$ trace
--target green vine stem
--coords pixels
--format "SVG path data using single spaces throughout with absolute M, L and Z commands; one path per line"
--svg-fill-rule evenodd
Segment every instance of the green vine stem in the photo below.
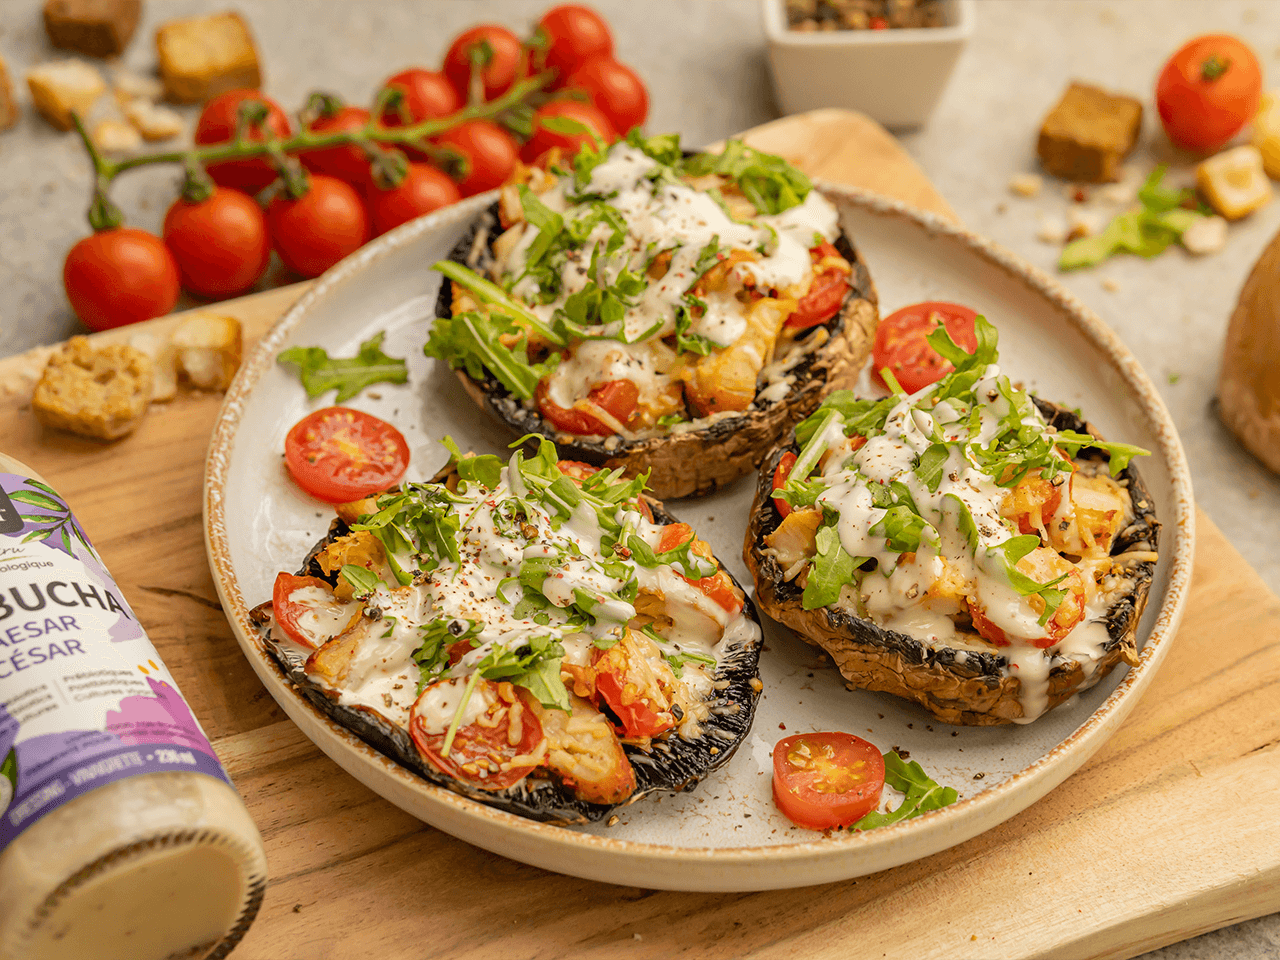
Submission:
M 107 192 L 114 175 L 109 172 L 110 162 L 103 158 L 88 133 L 77 111 L 72 111 L 71 116 L 74 126 L 82 141 L 94 167 L 95 179 L 93 194 L 88 214 L 88 220 L 95 233 L 120 227 L 124 221 L 123 213 L 110 199 Z

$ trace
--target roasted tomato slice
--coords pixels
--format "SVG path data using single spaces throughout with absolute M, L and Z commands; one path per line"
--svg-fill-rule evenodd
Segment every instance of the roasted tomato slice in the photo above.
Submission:
M 776 490 L 784 486 L 798 458 L 795 453 L 787 451 L 780 459 L 773 476 L 773 489 Z M 774 496 L 773 502 L 780 516 L 785 519 L 790 513 L 793 508 L 786 500 Z
M 360 609 L 360 605 L 338 599 L 334 594 L 332 586 L 320 578 L 296 576 L 282 571 L 277 576 L 273 589 L 272 606 L 276 622 L 284 633 L 294 642 L 313 650 L 343 631 Z
M 447 755 L 443 752 L 447 731 L 465 693 L 468 682 L 460 678 L 434 682 L 424 690 L 411 708 L 409 726 L 410 734 L 421 755 L 431 764 L 448 775 L 486 790 L 503 790 L 520 781 L 542 762 L 544 737 L 541 723 L 534 711 L 528 708 L 517 689 L 510 683 L 479 680 L 470 696 L 476 701 L 467 705 L 463 711 L 470 716 L 478 705 L 477 719 L 458 727 Z
M 720 570 L 716 574 L 696 580 L 675 572 L 679 576 L 729 613 L 736 614 L 742 609 L 745 597 L 725 571 Z M 664 526 L 657 553 L 663 553 L 677 548 L 693 539 L 692 552 L 707 559 L 713 559 L 712 551 L 706 542 L 696 538 L 693 530 L 688 523 L 678 522 Z
M 926 338 L 940 325 L 944 325 L 953 341 L 966 351 L 972 353 L 977 347 L 975 324 L 977 313 L 970 308 L 947 302 L 924 302 L 903 308 L 880 321 L 873 346 L 873 361 L 876 380 L 880 380 L 880 371 L 887 367 L 905 391 L 913 393 L 939 380 L 955 368 L 935 351 Z
M 624 735 L 631 738 L 654 737 L 675 726 L 677 718 L 671 707 L 670 687 L 674 679 L 659 656 L 656 664 L 646 658 L 643 645 L 630 630 L 609 650 L 597 650 L 593 653 L 596 692 L 622 724 Z
M 550 397 L 544 380 L 537 385 L 535 398 L 542 416 L 562 432 L 587 436 L 613 436 L 616 431 L 591 414 L 575 407 L 565 408 L 555 403 Z M 634 413 L 638 405 L 639 391 L 635 383 L 629 380 L 614 380 L 595 387 L 588 392 L 588 399 L 625 425 Z
M 884 783 L 885 771 L 883 758 L 877 747 L 861 738 L 841 732 L 820 732 L 792 736 L 777 742 L 773 752 L 773 796 L 777 808 L 797 826 L 817 830 L 853 825 L 878 805 Z
M 796 309 L 785 321 L 785 326 L 794 329 L 804 329 L 827 322 L 838 312 L 849 286 L 849 271 L 832 264 L 814 278 L 806 295 L 798 301 Z M 815 266 L 826 257 L 842 257 L 832 244 L 824 243 L 811 249 L 810 254 Z
M 1085 616 L 1085 584 L 1080 570 L 1053 550 L 1040 546 L 1021 558 L 1016 565 L 1020 571 L 1039 583 L 1047 583 L 1061 579 L 1054 588 L 1062 592 L 1063 598 L 1054 612 L 1043 626 L 1044 635 L 1028 639 L 1033 646 L 1044 649 L 1057 645 Z M 979 598 L 969 605 L 975 631 L 997 647 L 1012 645 L 1006 631 L 990 619 L 983 601 Z M 1047 603 L 1040 595 L 1031 595 L 1024 598 L 1021 604 L 1038 616 L 1043 615 Z
M 305 491 L 318 499 L 331 503 L 348 503 L 387 489 L 400 481 L 406 471 L 410 455 L 406 441 L 396 428 L 376 417 L 358 410 L 342 407 L 329 407 L 308 414 L 290 429 L 285 442 L 286 463 L 293 478 Z

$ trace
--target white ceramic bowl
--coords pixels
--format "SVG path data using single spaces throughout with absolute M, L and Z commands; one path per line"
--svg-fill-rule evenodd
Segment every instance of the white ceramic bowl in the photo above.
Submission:
M 975 0 L 943 0 L 945 26 L 917 29 L 851 30 L 806 33 L 788 29 L 785 0 L 762 0 L 762 14 L 775 92 L 783 113 L 790 114 L 830 107 L 858 110 L 889 128 L 909 128 L 925 124 L 938 101 L 975 23 Z

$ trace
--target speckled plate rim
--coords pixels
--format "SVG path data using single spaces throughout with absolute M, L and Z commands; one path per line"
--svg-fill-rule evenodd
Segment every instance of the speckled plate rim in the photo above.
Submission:
M 1190 474 L 1175 426 L 1156 389 L 1127 348 L 1099 318 L 1046 274 L 990 241 L 943 218 L 860 188 L 820 182 L 822 192 L 879 217 L 912 220 L 929 238 L 955 242 L 1043 297 L 1107 359 L 1134 395 L 1139 409 L 1159 441 L 1159 451 L 1168 466 L 1173 497 L 1159 512 L 1167 538 L 1161 552 L 1171 557 L 1168 585 L 1136 667 L 1131 668 L 1101 706 L 1058 746 L 1003 782 L 937 812 L 865 833 L 843 834 L 787 845 L 728 848 L 680 847 L 611 839 L 539 823 L 484 806 L 425 782 L 322 714 L 286 680 L 259 645 L 231 561 L 224 488 L 244 405 L 292 331 L 336 288 L 355 282 L 379 259 L 431 232 L 471 218 L 494 199 L 484 194 L 400 227 L 357 252 L 323 275 L 264 336 L 229 387 L 212 434 L 205 470 L 204 526 L 207 555 L 223 608 L 246 658 L 272 695 L 306 736 L 353 776 L 391 802 L 451 835 L 502 855 L 554 871 L 601 881 L 661 889 L 705 891 L 749 891 L 804 886 L 851 878 L 899 865 L 947 849 L 995 826 L 1034 803 L 1083 765 L 1128 715 L 1165 657 L 1184 610 L 1191 579 L 1195 521 Z

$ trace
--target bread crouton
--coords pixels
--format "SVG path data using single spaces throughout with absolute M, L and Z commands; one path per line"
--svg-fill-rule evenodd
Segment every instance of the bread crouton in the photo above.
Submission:
M 1060 100 L 1044 119 L 1038 138 L 1037 152 L 1042 165 L 1050 173 L 1069 180 L 1097 183 L 1117 180 L 1121 162 L 1134 148 L 1141 128 L 1142 104 L 1138 99 L 1121 94 L 1114 94 L 1093 86 L 1072 82 Z
M 154 378 L 151 398 L 152 402 L 167 402 L 173 400 L 177 392 L 176 349 L 170 340 L 161 338 L 151 332 L 139 332 L 132 335 L 129 340 L 129 345 L 147 355 L 152 361 Z
M 95 68 L 78 59 L 40 65 L 27 73 L 27 83 L 37 110 L 59 129 L 68 130 L 73 127 L 72 112 L 78 113 L 83 118 L 106 89 L 105 81 Z
M 141 148 L 142 140 L 140 133 L 130 124 L 115 119 L 103 119 L 95 125 L 91 133 L 91 138 L 96 147 L 104 153 L 128 153 Z
M 240 88 L 258 88 L 261 84 L 261 74 L 257 52 L 247 24 L 237 13 L 229 12 L 209 16 L 172 21 L 161 26 L 156 33 L 159 69 L 169 99 L 182 103 L 203 102 L 221 93 Z
M 137 26 L 141 10 L 141 0 L 45 0 L 43 15 L 46 31 L 53 46 L 97 57 L 106 57 L 120 54 L 128 44 Z
M 0 130 L 8 129 L 16 124 L 20 113 L 19 108 L 3 57 L 0 57 Z
M 241 323 L 233 317 L 200 313 L 186 320 L 172 333 L 171 340 L 177 352 L 178 369 L 182 376 L 194 386 L 208 390 L 226 390 L 241 362 L 243 346 Z
M 32 400 L 33 413 L 42 424 L 102 440 L 114 440 L 131 433 L 146 413 L 153 389 L 153 364 L 144 353 L 126 345 L 107 346 L 96 350 L 85 337 L 73 337 L 61 351 L 52 355 L 35 389 Z
M 175 111 L 142 99 L 135 99 L 125 104 L 122 109 L 130 124 L 148 141 L 166 140 L 178 135 L 183 131 L 184 123 L 182 116 Z
M 156 101 L 164 95 L 164 86 L 162 81 L 155 77 L 122 70 L 115 73 L 112 80 L 113 93 L 121 106 L 135 100 Z

